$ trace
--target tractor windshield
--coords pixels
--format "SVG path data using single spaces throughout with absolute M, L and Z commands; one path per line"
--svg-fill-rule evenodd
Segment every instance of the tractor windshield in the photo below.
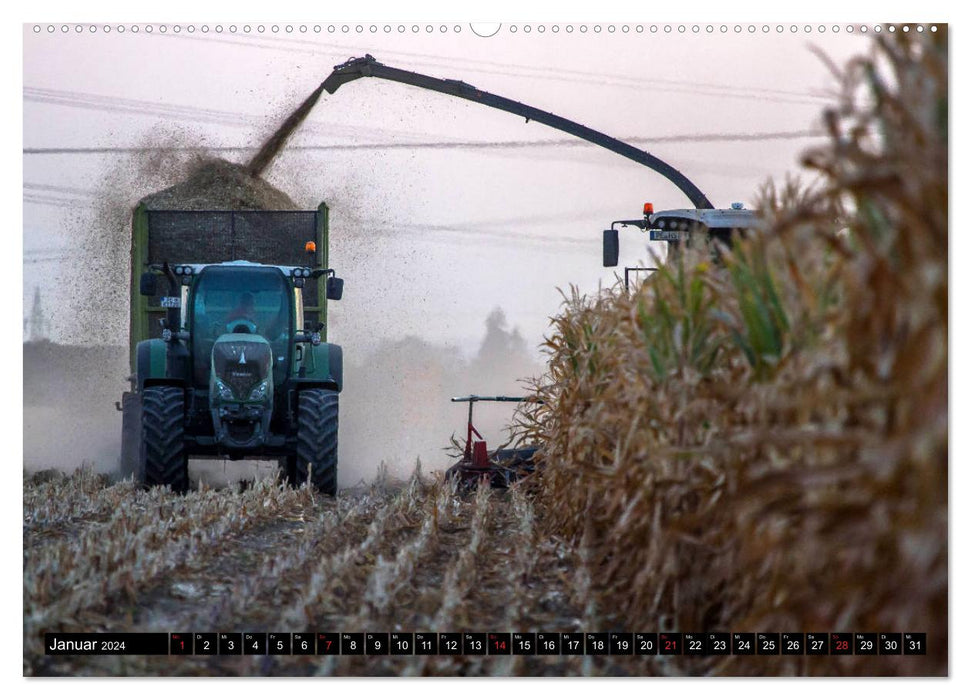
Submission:
M 291 316 L 291 291 L 285 276 L 279 269 L 265 267 L 223 266 L 209 266 L 201 273 L 195 287 L 192 308 L 192 334 L 194 379 L 197 386 L 206 386 L 209 380 L 209 365 L 213 344 L 218 337 L 227 333 L 247 333 L 260 335 L 270 342 L 273 352 L 273 373 L 275 383 L 282 383 L 286 377 L 290 339 L 293 326 Z

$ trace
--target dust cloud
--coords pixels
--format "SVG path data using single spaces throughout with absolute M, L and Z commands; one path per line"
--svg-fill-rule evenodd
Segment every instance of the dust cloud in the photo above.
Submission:
M 58 268 L 62 282 L 57 287 L 56 306 L 69 308 L 69 313 L 56 315 L 53 337 L 68 338 L 69 345 L 126 345 L 128 340 L 132 210 L 144 196 L 173 186 L 185 180 L 201 162 L 211 158 L 198 136 L 189 130 L 160 128 L 142 138 L 138 150 L 111 162 L 100 181 L 94 185 L 93 208 L 79 211 L 71 225 L 76 242 L 69 252 L 71 258 Z M 127 360 L 119 378 L 123 380 L 128 375 Z
M 103 473 L 116 471 L 120 453 L 121 415 L 114 406 L 127 386 L 126 382 L 128 357 L 126 347 L 99 345 L 92 346 L 62 345 L 44 341 L 24 343 L 24 404 L 23 409 L 24 469 L 31 472 L 52 468 L 70 472 L 83 464 Z
M 354 233 L 354 220 L 369 216 L 359 192 L 371 189 L 366 164 L 322 189 L 301 178 L 300 160 L 272 169 L 287 193 L 252 175 L 253 159 L 248 166 L 215 158 L 198 135 L 183 129 L 158 129 L 142 140 L 139 149 L 110 163 L 95 190 L 95 207 L 71 220 L 78 239 L 69 264 L 62 265 L 57 304 L 71 312 L 58 315 L 57 344 L 44 341 L 24 344 L 24 469 L 31 471 L 53 468 L 70 471 L 85 463 L 100 472 L 116 471 L 120 455 L 121 415 L 114 406 L 129 386 L 128 348 L 131 212 L 141 200 L 156 208 L 314 208 L 321 199 L 334 203 L 352 225 L 333 234 L 331 250 L 352 278 L 364 267 L 384 278 L 383 267 L 375 268 L 369 245 Z M 445 452 L 450 436 L 464 437 L 467 405 L 450 403 L 450 397 L 468 394 L 524 394 L 520 379 L 539 375 L 543 369 L 518 328 L 510 328 L 502 308 L 489 313 L 478 349 L 473 353 L 440 341 L 434 342 L 405 327 L 386 328 L 378 339 L 364 329 L 345 328 L 345 390 L 341 395 L 339 484 L 342 488 L 372 478 L 381 470 L 409 474 L 419 458 L 427 471 L 445 469 L 453 460 Z M 192 460 L 189 478 L 218 486 L 242 478 L 264 478 L 276 471 L 275 463 L 254 461 Z M 475 423 L 493 448 L 505 441 L 503 429 L 512 419 L 513 404 L 477 404 Z M 263 145 L 286 143 L 289 120 Z M 215 191 L 237 198 L 222 203 L 210 201 Z M 337 314 L 354 317 L 354 305 L 342 304 Z M 396 261 L 389 256 L 387 264 L 393 267 L 415 253 L 408 251 Z M 272 163 L 272 156 L 261 168 L 266 171 Z M 409 201 L 406 189 L 397 194 Z
M 345 391 L 341 394 L 339 483 L 342 488 L 373 479 L 382 468 L 392 475 L 408 475 L 419 458 L 426 471 L 443 470 L 455 460 L 446 453 L 452 435 L 464 439 L 467 404 L 451 403 L 450 397 L 474 393 L 484 395 L 524 395 L 523 379 L 537 376 L 543 371 L 518 329 L 509 329 L 503 310 L 497 307 L 486 319 L 484 334 L 476 354 L 466 358 L 457 348 L 428 343 L 415 335 L 380 343 L 364 357 L 348 359 L 345 365 Z M 122 346 L 68 346 L 42 341 L 24 343 L 24 469 L 31 472 L 54 468 L 69 472 L 84 464 L 99 472 L 116 472 L 120 453 L 121 415 L 114 406 L 126 388 L 127 348 Z M 276 462 L 256 461 L 191 460 L 190 478 L 218 487 L 244 479 L 273 477 Z M 507 439 L 505 428 L 514 416 L 512 403 L 476 405 L 475 425 L 494 449 Z
M 497 307 L 486 319 L 484 335 L 475 356 L 466 359 L 455 347 L 431 344 L 416 336 L 381 342 L 363 358 L 345 358 L 344 390 L 341 398 L 340 475 L 343 485 L 373 477 L 377 466 L 383 463 L 391 474 L 408 475 L 419 458 L 426 471 L 443 470 L 454 461 L 446 452 L 452 434 L 464 441 L 468 404 L 451 403 L 451 397 L 470 394 L 491 395 L 524 395 L 526 389 L 520 380 L 540 375 L 542 368 L 517 328 L 509 329 L 503 310 Z M 490 404 L 480 403 L 476 405 L 474 423 L 493 449 L 506 440 L 504 428 L 512 419 L 514 405 L 507 403 Z
M 159 127 L 141 139 L 138 151 L 111 161 L 100 181 L 93 185 L 93 207 L 73 209 L 64 221 L 74 241 L 64 251 L 65 260 L 58 265 L 53 298 L 44 299 L 51 333 L 60 343 L 41 340 L 24 343 L 24 465 L 25 470 L 34 471 L 52 468 L 70 471 L 84 464 L 102 473 L 117 470 L 120 454 L 121 415 L 114 406 L 131 384 L 128 349 L 131 218 L 133 208 L 145 194 L 170 187 L 183 180 L 209 156 L 198 135 L 188 130 Z

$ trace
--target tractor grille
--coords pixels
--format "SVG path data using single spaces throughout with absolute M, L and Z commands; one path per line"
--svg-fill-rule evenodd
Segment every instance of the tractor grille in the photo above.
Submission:
M 248 440 L 253 436 L 257 424 L 252 422 L 240 422 L 228 421 L 225 426 L 230 438 L 237 442 L 243 442 Z
M 270 345 L 264 343 L 224 341 L 212 346 L 213 366 L 217 377 L 232 390 L 235 397 L 239 400 L 246 400 L 254 387 L 269 376 L 272 357 Z

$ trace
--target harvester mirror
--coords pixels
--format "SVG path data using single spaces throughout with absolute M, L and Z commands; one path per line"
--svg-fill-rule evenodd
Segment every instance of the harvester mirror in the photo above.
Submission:
M 617 266 L 619 258 L 619 232 L 615 229 L 611 229 L 603 231 L 603 267 L 612 267 Z
M 155 296 L 157 292 L 157 276 L 151 272 L 143 272 L 140 277 L 140 294 L 144 296 Z
M 326 284 L 326 297 L 330 300 L 339 300 L 342 298 L 344 281 L 342 278 L 332 277 L 328 277 Z

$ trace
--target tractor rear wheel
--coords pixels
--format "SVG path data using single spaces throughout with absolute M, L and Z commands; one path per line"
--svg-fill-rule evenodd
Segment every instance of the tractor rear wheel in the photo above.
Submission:
M 297 452 L 295 458 L 287 458 L 287 477 L 291 484 L 299 486 L 307 481 L 308 475 L 313 486 L 323 494 L 334 496 L 337 491 L 338 423 L 338 392 L 325 389 L 308 389 L 300 392 L 298 400 Z
M 184 437 L 185 403 L 183 390 L 177 387 L 157 386 L 145 388 L 142 392 L 142 437 L 139 481 L 146 487 L 167 485 L 176 493 L 183 494 L 188 490 L 189 482 Z

